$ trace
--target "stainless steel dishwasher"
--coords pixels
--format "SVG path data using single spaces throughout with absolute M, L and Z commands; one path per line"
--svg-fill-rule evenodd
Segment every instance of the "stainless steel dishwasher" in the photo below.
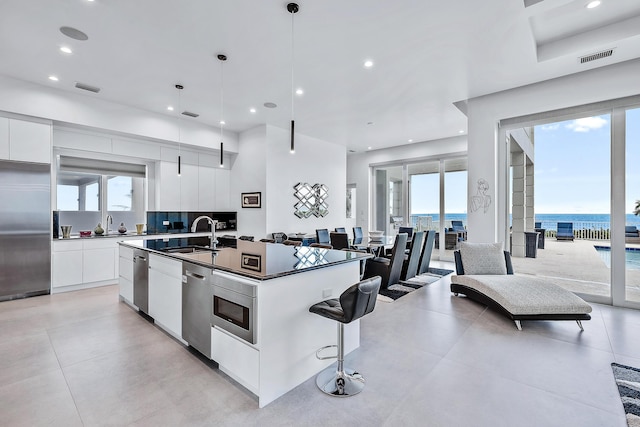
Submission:
M 138 249 L 134 249 L 133 253 L 134 273 L 133 281 L 134 305 L 138 307 L 143 313 L 148 314 L 148 254 L 146 251 Z
M 212 269 L 183 261 L 182 278 L 182 338 L 198 351 L 211 359 L 211 327 L 210 318 L 212 310 Z

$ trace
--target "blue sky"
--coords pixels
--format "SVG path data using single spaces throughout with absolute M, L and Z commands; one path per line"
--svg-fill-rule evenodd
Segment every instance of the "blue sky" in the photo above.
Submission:
M 609 114 L 536 126 L 535 131 L 535 201 L 536 213 L 610 213 L 611 188 L 610 169 L 611 156 L 610 151 L 611 120 Z M 631 214 L 636 199 L 640 199 L 640 174 L 638 168 L 634 166 L 640 159 L 640 108 L 627 111 L 626 143 L 627 147 L 627 190 L 625 211 Z
M 542 214 L 565 213 L 585 213 L 593 214 L 610 213 L 610 146 L 611 122 L 609 114 L 535 126 L 535 199 L 536 213 Z M 627 111 L 626 124 L 627 178 L 626 213 L 632 213 L 636 200 L 640 199 L 640 108 Z M 411 213 L 437 213 L 439 209 L 439 197 L 438 174 L 412 176 L 411 199 Z M 446 189 L 445 202 L 448 213 L 465 213 L 467 209 L 467 172 L 446 173 L 445 183 Z

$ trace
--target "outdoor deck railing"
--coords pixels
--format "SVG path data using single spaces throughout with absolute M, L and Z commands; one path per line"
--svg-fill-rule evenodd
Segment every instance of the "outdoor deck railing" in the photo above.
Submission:
M 576 221 L 571 223 L 573 224 L 574 239 L 595 240 L 610 240 L 610 222 L 592 222 Z M 413 214 L 410 218 L 411 224 L 419 230 L 439 230 L 440 226 L 439 221 L 434 221 L 431 217 L 427 217 Z M 557 233 L 557 222 L 545 222 L 543 221 L 540 228 L 545 229 L 545 237 L 555 238 Z M 451 227 L 451 220 L 445 220 L 445 227 Z

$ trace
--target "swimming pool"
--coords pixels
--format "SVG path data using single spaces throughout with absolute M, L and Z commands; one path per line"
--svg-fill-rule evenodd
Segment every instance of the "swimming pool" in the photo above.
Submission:
M 640 248 L 625 248 L 626 268 L 634 270 L 640 270 Z M 594 247 L 609 269 L 611 266 L 611 256 L 610 247 L 600 246 L 594 246 Z

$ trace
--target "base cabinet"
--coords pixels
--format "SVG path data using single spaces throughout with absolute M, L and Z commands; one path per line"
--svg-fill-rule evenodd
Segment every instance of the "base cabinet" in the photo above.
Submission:
M 173 260 L 157 255 L 149 254 L 149 314 L 159 326 L 166 330 L 176 337 L 180 338 L 182 334 L 182 262 Z
M 133 256 L 133 250 L 130 248 L 121 246 L 119 250 L 119 295 L 133 305 L 134 294 L 133 293 L 133 277 L 134 273 Z
M 212 360 L 216 361 L 221 369 L 228 374 L 232 374 L 233 378 L 253 393 L 259 394 L 259 366 L 260 362 L 258 350 L 212 326 L 211 334 Z

